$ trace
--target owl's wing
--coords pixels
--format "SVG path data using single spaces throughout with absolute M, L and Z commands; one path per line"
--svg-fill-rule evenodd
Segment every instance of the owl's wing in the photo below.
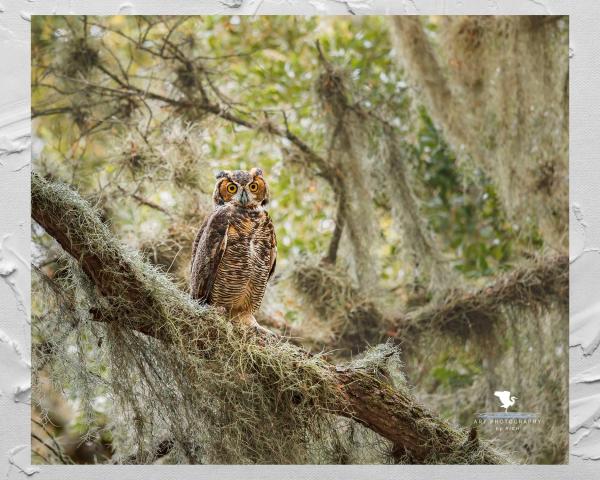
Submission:
M 190 274 L 193 269 L 195 256 L 196 254 L 197 248 L 205 228 L 207 223 L 208 217 L 206 217 L 204 221 L 203 221 L 199 230 L 197 233 L 193 243 L 192 248 L 190 267 Z
M 218 269 L 219 264 L 225 252 L 227 244 L 227 232 L 229 224 L 229 217 L 226 212 L 217 210 L 205 220 L 198 233 L 194 242 L 191 268 L 190 283 L 190 293 L 193 298 L 205 303 L 209 301 L 210 295 Z
M 271 232 L 271 240 L 270 261 L 271 265 L 269 275 L 267 281 L 271 278 L 275 270 L 276 265 L 277 251 L 277 243 L 275 231 L 274 227 L 269 216 L 269 225 Z

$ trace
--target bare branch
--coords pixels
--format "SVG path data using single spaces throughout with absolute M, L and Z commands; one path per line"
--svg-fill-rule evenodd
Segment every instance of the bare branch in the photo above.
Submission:
M 169 217 L 172 217 L 172 213 L 170 211 L 156 203 L 149 200 L 136 193 L 131 193 L 126 190 L 122 187 L 118 186 L 119 191 L 120 191 L 124 194 L 129 196 L 136 200 L 137 202 L 150 208 L 154 209 L 163 213 Z
M 335 223 L 335 227 L 329 245 L 327 253 L 323 260 L 324 261 L 333 265 L 335 265 L 337 258 L 337 254 L 343 231 L 344 227 L 344 201 L 339 197 Z M 344 194 L 342 191 L 340 197 Z

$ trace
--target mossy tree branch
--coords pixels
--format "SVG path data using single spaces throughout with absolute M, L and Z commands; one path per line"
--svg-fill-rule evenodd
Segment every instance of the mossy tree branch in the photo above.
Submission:
M 225 335 L 225 324 L 214 310 L 196 303 L 163 275 L 120 244 L 100 220 L 94 210 L 75 192 L 64 186 L 47 181 L 34 173 L 32 177 L 32 218 L 44 228 L 77 261 L 105 301 L 118 305 L 119 315 L 113 317 L 113 321 L 122 323 L 124 327 L 155 337 L 166 343 L 174 341 L 169 324 L 180 323 L 182 328 L 199 323 L 210 326 L 197 331 L 193 341 L 198 347 L 192 354 L 210 355 L 212 341 L 221 334 Z M 263 337 L 248 337 L 247 341 L 258 343 L 257 355 L 254 361 L 261 363 L 260 368 L 267 368 L 268 360 L 277 357 L 282 371 L 295 371 L 305 369 L 310 382 L 324 393 L 322 404 L 315 407 L 329 412 L 353 419 L 392 442 L 395 459 L 417 463 L 471 463 L 490 464 L 506 462 L 506 458 L 483 443 L 469 441 L 468 432 L 456 428 L 432 414 L 423 406 L 418 404 L 406 388 L 392 385 L 387 378 L 368 368 L 335 366 L 285 342 Z
M 568 310 L 569 266 L 567 255 L 554 255 L 535 259 L 532 264 L 519 267 L 496 278 L 487 286 L 473 292 L 449 292 L 443 300 L 401 317 L 394 321 L 398 328 L 396 335 L 401 339 L 407 339 L 407 344 L 412 343 L 415 338 L 427 331 L 439 331 L 466 339 L 473 335 L 488 334 L 499 319 L 503 317 L 505 308 L 536 311 L 556 305 Z
M 385 314 L 353 285 L 350 279 L 343 276 L 326 264 L 297 264 L 293 276 L 295 287 L 318 317 L 327 319 L 330 324 L 353 325 L 353 329 L 341 328 L 336 337 L 324 344 L 323 341 L 311 341 L 302 330 L 295 330 L 294 335 L 305 340 L 304 344 L 317 345 L 321 348 L 347 348 L 356 353 L 356 346 L 360 352 L 366 344 L 381 341 L 390 335 L 406 350 L 419 347 L 419 338 L 428 338 L 426 334 L 430 332 L 440 332 L 447 338 L 454 338 L 460 341 L 475 340 L 491 334 L 496 326 L 506 322 L 508 310 L 538 314 L 543 311 L 548 312 L 558 307 L 563 311 L 568 310 L 568 256 L 560 254 L 537 257 L 531 261 L 495 277 L 484 287 L 467 290 L 456 288 L 445 291 L 438 299 L 420 308 L 393 314 Z

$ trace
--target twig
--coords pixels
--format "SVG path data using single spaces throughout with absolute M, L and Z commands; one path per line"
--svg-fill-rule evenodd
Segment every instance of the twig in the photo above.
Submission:
M 345 203 L 343 199 L 343 192 L 339 195 L 335 223 L 335 227 L 329 245 L 327 254 L 323 259 L 323 261 L 333 265 L 335 265 L 337 258 L 337 254 L 344 227 L 344 208 Z
M 138 194 L 129 192 L 122 187 L 118 186 L 118 190 L 122 192 L 122 193 L 131 197 L 139 203 L 148 207 L 159 211 L 171 218 L 173 214 L 170 211 L 156 203 L 149 200 L 143 197 Z

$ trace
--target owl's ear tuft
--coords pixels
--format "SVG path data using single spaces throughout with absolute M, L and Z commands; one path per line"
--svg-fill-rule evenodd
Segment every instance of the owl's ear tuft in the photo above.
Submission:
M 228 176 L 228 172 L 222 170 L 218 172 L 215 177 L 217 179 L 223 178 Z
M 263 176 L 263 171 L 261 168 L 257 167 L 250 169 L 250 174 L 254 176 Z

